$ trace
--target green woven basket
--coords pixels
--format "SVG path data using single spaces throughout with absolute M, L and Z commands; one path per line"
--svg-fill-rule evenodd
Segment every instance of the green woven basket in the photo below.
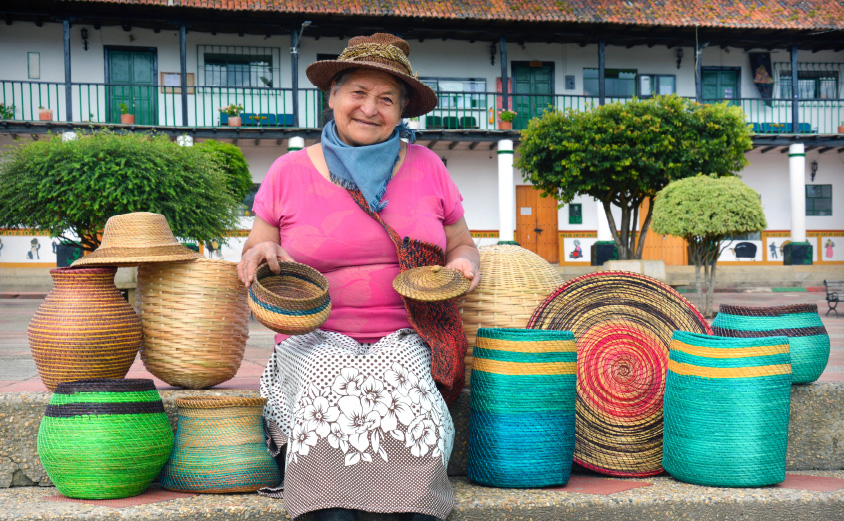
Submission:
M 694 484 L 724 487 L 757 487 L 780 483 L 785 479 L 791 384 L 791 370 L 788 339 L 784 336 L 760 338 L 731 338 L 676 331 L 673 335 L 670 349 L 664 401 L 663 464 L 666 471 L 679 480 Z
M 67 497 L 85 499 L 110 499 L 130 497 L 142 493 L 159 473 L 173 448 L 173 433 L 161 399 L 151 379 L 88 379 L 58 384 L 39 428 L 37 446 L 41 461 L 48 475 L 60 492 Z

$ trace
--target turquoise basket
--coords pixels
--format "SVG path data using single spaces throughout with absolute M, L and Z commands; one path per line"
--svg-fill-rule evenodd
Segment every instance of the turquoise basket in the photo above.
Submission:
M 790 405 L 791 371 L 788 339 L 784 336 L 760 338 L 730 338 L 675 331 L 671 342 L 664 400 L 663 468 L 678 480 L 694 484 L 723 487 L 757 487 L 784 482 Z
M 790 346 L 792 369 L 792 383 L 798 384 L 814 382 L 818 379 L 826 367 L 830 353 L 830 342 L 828 334 L 818 314 L 817 304 L 799 304 L 795 305 L 768 307 L 748 307 L 721 305 L 718 314 L 712 324 L 714 334 L 726 337 L 753 338 L 780 336 L 788 337 Z
M 521 488 L 565 485 L 570 478 L 575 443 L 576 346 L 573 333 L 566 331 L 479 328 L 477 335 L 471 379 L 472 383 L 468 464 L 468 477 L 475 482 L 498 487 Z

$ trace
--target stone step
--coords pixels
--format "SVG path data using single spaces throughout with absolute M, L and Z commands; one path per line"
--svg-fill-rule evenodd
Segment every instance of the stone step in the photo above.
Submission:
M 832 382 L 793 386 L 787 458 L 788 471 L 809 470 L 844 470 L 844 383 Z M 0 489 L 14 485 L 51 485 L 36 454 L 36 437 L 41 418 L 51 395 L 46 392 L 0 392 Z M 450 476 L 462 476 L 467 474 L 470 390 L 465 390 L 451 409 L 456 431 L 455 444 L 448 470 Z M 176 424 L 175 398 L 200 394 L 219 396 L 256 396 L 255 391 L 182 391 L 165 390 L 160 392 L 172 424 Z

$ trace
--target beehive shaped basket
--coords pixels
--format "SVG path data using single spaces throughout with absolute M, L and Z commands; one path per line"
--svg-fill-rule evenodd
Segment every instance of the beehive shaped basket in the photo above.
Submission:
M 143 327 L 143 344 L 140 355 L 145 366 L 152 374 L 171 385 L 192 389 L 208 388 L 231 379 L 240 367 L 248 335 L 249 315 L 246 290 L 237 275 L 236 263 L 222 260 L 201 259 L 187 263 L 151 263 L 138 266 L 137 306 Z
M 516 245 L 494 245 L 479 248 L 481 264 L 481 282 L 475 291 L 467 295 L 458 303 L 469 347 L 466 357 L 466 381 L 469 386 L 472 366 L 472 352 L 477 332 L 480 327 L 498 328 L 525 328 L 534 310 L 541 303 L 562 284 L 563 280 L 561 276 L 553 266 L 533 252 Z

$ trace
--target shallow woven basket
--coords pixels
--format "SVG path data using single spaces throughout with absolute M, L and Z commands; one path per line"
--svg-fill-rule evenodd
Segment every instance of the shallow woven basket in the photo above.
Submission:
M 139 265 L 136 305 L 141 317 L 144 338 L 140 354 L 145 366 L 152 374 L 171 385 L 192 389 L 208 388 L 233 378 L 241 364 L 248 335 L 249 315 L 246 290 L 238 277 L 235 263 L 223 260 L 199 259 L 189 263 L 152 263 Z
M 213 493 L 250 492 L 266 486 L 277 486 L 280 481 L 280 472 L 276 463 L 267 450 L 263 428 L 262 411 L 267 399 L 263 398 L 197 396 L 177 399 L 173 401 L 178 408 L 178 425 L 174 449 L 161 474 L 161 486 L 174 491 Z
M 478 483 L 500 487 L 537 487 L 567 484 L 570 476 L 575 439 L 576 344 L 572 332 L 501 328 L 482 328 L 477 331 L 470 411 L 470 430 L 468 460 L 468 477 Z
M 712 325 L 713 331 L 716 335 L 741 338 L 756 338 L 774 336 L 785 336 L 789 338 L 792 369 L 792 383 L 808 383 L 816 381 L 825 369 L 830 355 L 830 341 L 829 336 L 819 316 L 817 304 L 797 304 L 784 306 L 762 307 L 752 307 L 721 305 Z
M 663 464 L 666 471 L 679 480 L 695 484 L 720 487 L 757 487 L 781 483 L 785 478 L 791 385 L 791 370 L 788 339 L 784 336 L 761 338 L 730 338 L 677 331 L 672 338 L 664 401 L 664 427 Z
M 551 264 L 532 252 L 517 245 L 493 245 L 479 248 L 481 281 L 476 290 L 458 301 L 463 324 L 469 347 L 466 357 L 466 384 L 469 385 L 472 365 L 472 348 L 475 343 L 476 332 L 480 327 L 499 328 L 524 328 L 537 306 L 541 303 L 563 283 L 563 278 Z
M 173 448 L 173 432 L 160 397 L 151 379 L 90 379 L 59 384 L 51 399 L 39 428 L 37 443 L 38 453 L 46 472 L 61 493 L 67 497 L 86 499 L 112 499 L 130 497 L 142 493 L 159 473 Z
M 307 265 L 293 262 L 280 262 L 281 272 L 275 275 L 266 264 L 259 267 L 249 290 L 249 306 L 258 321 L 267 327 L 279 333 L 291 335 L 302 335 L 315 330 L 327 320 L 331 309 L 331 304 L 328 289 L 328 281 L 321 273 Z

